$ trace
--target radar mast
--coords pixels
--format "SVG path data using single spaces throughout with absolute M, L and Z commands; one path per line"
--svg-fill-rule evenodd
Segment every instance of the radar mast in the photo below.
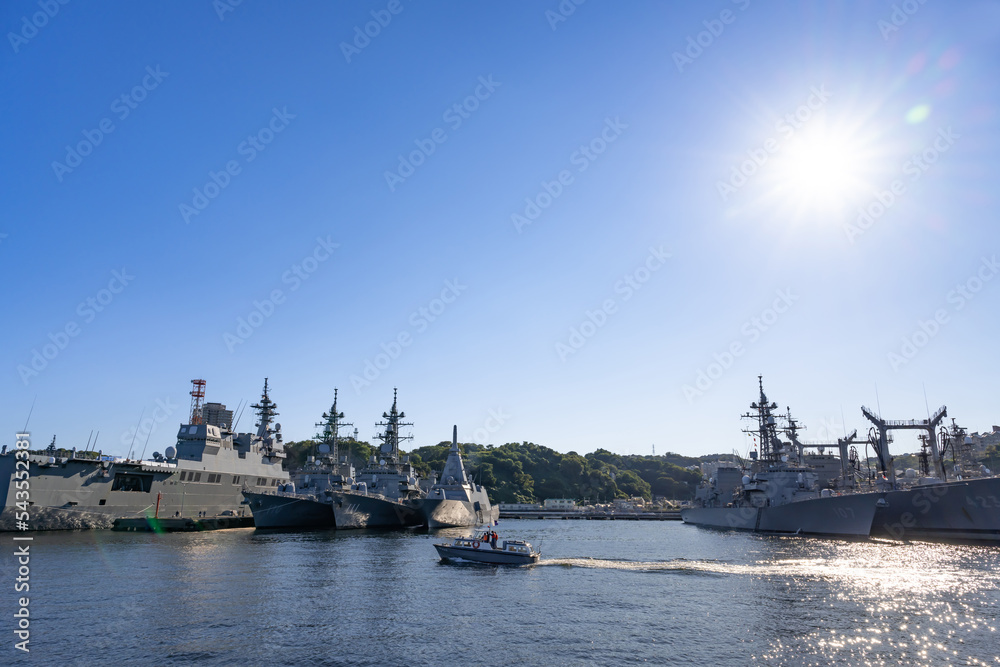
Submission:
M 339 435 L 339 429 L 344 426 L 353 426 L 353 424 L 342 421 L 345 416 L 343 412 L 339 412 L 337 406 L 337 399 L 338 391 L 335 387 L 334 394 L 334 401 L 329 411 L 322 414 L 323 421 L 314 425 L 322 428 L 322 432 L 315 436 L 320 439 L 320 453 L 325 456 L 329 456 L 335 463 L 339 461 L 338 439 Z M 327 447 L 326 451 L 323 451 L 323 446 Z
M 763 390 L 762 383 L 762 375 L 759 375 L 759 399 L 750 406 L 755 412 L 749 412 L 741 416 L 745 419 L 757 420 L 757 430 L 745 428 L 743 432 L 759 437 L 760 461 L 775 464 L 780 462 L 780 452 L 781 444 L 777 437 L 777 425 L 772 410 L 778 409 L 777 403 L 769 402 Z
M 382 416 L 385 421 L 377 423 L 375 427 L 384 427 L 385 431 L 375 437 L 383 443 L 379 448 L 379 456 L 391 464 L 397 463 L 399 459 L 399 443 L 412 438 L 412 436 L 399 436 L 399 430 L 400 426 L 412 426 L 413 424 L 400 421 L 405 418 L 405 413 L 397 411 L 397 391 L 394 387 L 394 401 L 390 411 Z

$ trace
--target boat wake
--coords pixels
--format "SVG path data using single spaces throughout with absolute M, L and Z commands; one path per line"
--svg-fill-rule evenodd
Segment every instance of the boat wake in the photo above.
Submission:
M 682 559 L 675 559 L 667 561 L 633 561 L 582 557 L 580 558 L 543 558 L 535 566 L 558 566 L 570 568 L 605 569 L 642 572 L 663 572 L 683 574 L 722 575 L 735 573 L 733 565 L 718 561 L 705 561 Z
M 865 557 L 871 554 L 861 554 L 853 559 L 842 556 L 835 558 L 795 558 L 753 563 L 737 563 L 720 560 L 689 560 L 681 558 L 661 561 L 637 561 L 591 558 L 542 558 L 534 567 L 551 566 L 570 568 L 600 569 L 650 573 L 719 577 L 734 576 L 739 577 L 788 579 L 835 582 L 869 594 L 876 590 L 878 595 L 923 594 L 929 591 L 945 590 L 959 586 L 964 571 L 961 567 L 948 564 L 933 566 L 925 562 L 922 569 L 907 568 L 907 577 L 883 577 L 884 562 L 873 561 Z M 1000 582 L 1000 574 L 990 579 Z M 907 560 L 900 567 L 911 566 Z

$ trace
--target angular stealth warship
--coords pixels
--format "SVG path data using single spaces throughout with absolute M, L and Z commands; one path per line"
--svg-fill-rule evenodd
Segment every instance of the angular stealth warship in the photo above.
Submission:
M 356 482 L 347 490 L 332 492 L 332 504 L 337 528 L 398 528 L 423 525 L 423 518 L 415 502 L 424 495 L 418 484 L 418 476 L 408 461 L 400 458 L 399 443 L 403 439 L 399 434 L 399 427 L 413 425 L 401 422 L 405 414 L 397 411 L 396 392 L 394 388 L 394 400 L 391 410 L 383 415 L 384 421 L 375 425 L 386 429 L 378 438 L 381 442 L 378 455 L 373 455 L 367 465 L 359 474 Z
M 709 527 L 775 533 L 846 536 L 868 536 L 880 497 L 878 493 L 851 493 L 838 495 L 830 489 L 820 489 L 816 472 L 810 467 L 788 463 L 793 448 L 777 439 L 776 421 L 772 412 L 778 404 L 768 402 L 759 376 L 759 400 L 750 406 L 755 412 L 743 416 L 757 421 L 757 429 L 749 432 L 758 435 L 760 450 L 759 459 L 751 455 L 752 462 L 748 469 L 720 468 L 713 478 L 699 488 L 693 507 L 681 510 L 683 522 Z
M 457 425 L 453 429 L 452 446 L 441 474 L 440 480 L 431 487 L 426 497 L 416 501 L 425 525 L 430 528 L 469 526 L 493 522 L 499 518 L 499 507 L 491 505 L 486 489 L 480 485 L 474 484 L 467 476 L 457 442 Z
M 69 456 L 57 456 L 55 451 L 18 457 L 21 450 L 0 452 L 0 496 L 6 500 L 0 518 L 0 530 L 40 530 L 110 528 L 117 517 L 196 517 L 246 514 L 240 489 L 273 489 L 289 480 L 282 468 L 285 453 L 278 424 L 272 428 L 275 404 L 269 399 L 267 378 L 260 404 L 252 406 L 260 413 L 257 433 L 232 433 L 230 424 L 204 422 L 201 401 L 204 397 L 204 380 L 195 380 L 190 422 L 180 426 L 175 446 L 167 447 L 164 454 L 154 453 L 152 461 L 113 457 L 86 458 L 74 452 Z M 27 495 L 15 485 L 15 475 L 26 468 L 28 473 Z
M 337 389 L 334 402 L 329 412 L 323 414 L 324 421 L 315 425 L 323 428 L 317 449 L 302 469 L 292 474 L 290 483 L 278 487 L 278 492 L 268 492 L 244 490 L 243 494 L 251 510 L 256 528 L 335 528 L 335 519 L 332 503 L 332 491 L 348 488 L 353 483 L 354 469 L 346 457 L 340 458 L 338 440 L 340 427 L 352 425 L 342 421 L 345 415 L 337 409 Z

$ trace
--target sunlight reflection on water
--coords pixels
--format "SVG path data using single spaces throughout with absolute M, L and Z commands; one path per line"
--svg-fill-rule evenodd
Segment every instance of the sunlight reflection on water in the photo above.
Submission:
M 1000 653 L 992 646 L 1000 573 L 990 567 L 996 560 L 996 551 L 989 548 L 927 544 L 902 545 L 886 542 L 808 542 L 809 557 L 796 557 L 790 553 L 800 551 L 804 541 L 790 540 L 784 557 L 778 554 L 752 562 L 676 559 L 660 561 L 638 561 L 592 558 L 544 558 L 538 566 L 737 577 L 761 580 L 785 589 L 783 594 L 801 603 L 823 606 L 857 605 L 861 613 L 850 628 L 831 627 L 817 617 L 815 625 L 777 638 L 754 659 L 767 664 L 825 665 L 832 663 L 863 664 L 1000 664 Z

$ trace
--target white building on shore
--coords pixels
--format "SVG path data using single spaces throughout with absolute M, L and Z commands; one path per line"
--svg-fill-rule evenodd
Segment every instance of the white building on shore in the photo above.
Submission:
M 499 503 L 498 505 L 500 512 L 523 511 L 540 511 L 543 509 L 542 505 L 526 503 Z
M 572 499 L 560 498 L 551 498 L 544 500 L 543 506 L 545 511 L 578 511 L 580 508 L 576 505 L 576 501 Z

